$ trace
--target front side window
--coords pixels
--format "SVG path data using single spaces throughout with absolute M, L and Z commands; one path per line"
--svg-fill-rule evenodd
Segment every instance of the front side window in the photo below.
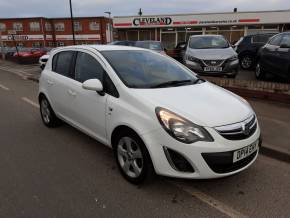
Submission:
M 100 64 L 95 58 L 88 54 L 83 52 L 78 52 L 77 59 L 76 57 L 75 72 L 75 79 L 80 82 L 82 83 L 87 80 L 92 79 L 98 79 L 102 82 L 103 81 L 103 77 L 104 71 L 101 65 Z
M 166 57 L 149 51 L 137 50 L 118 50 L 116 51 L 101 51 L 102 55 L 106 58 L 113 68 L 119 77 L 127 87 L 132 88 L 151 88 L 166 87 L 184 85 L 188 85 L 196 82 L 197 78 L 191 71 L 184 67 L 180 64 L 178 64 Z
M 227 48 L 229 47 L 229 43 L 228 42 L 224 37 L 220 36 L 197 36 L 190 38 L 189 47 L 193 49 L 214 49 L 223 48 Z
M 53 71 L 67 77 L 71 77 L 71 65 L 74 53 L 75 52 L 69 51 L 63 51 L 61 52 L 60 52 L 55 55 L 54 54 L 52 65 L 53 63 Z
M 278 36 L 274 36 L 269 42 L 270 45 L 279 46 L 280 44 L 281 38 L 282 40 L 282 35 L 276 35 Z
M 287 47 L 290 47 L 290 34 L 285 34 L 282 39 L 280 45 L 283 45 Z

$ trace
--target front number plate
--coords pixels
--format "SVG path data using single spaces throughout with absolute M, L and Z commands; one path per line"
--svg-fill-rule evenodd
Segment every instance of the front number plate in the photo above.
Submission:
M 221 72 L 222 71 L 222 67 L 219 67 L 212 66 L 208 67 L 204 67 L 204 71 L 207 72 Z
M 258 141 L 255 142 L 250 145 L 238 150 L 233 153 L 233 163 L 234 163 L 243 159 L 247 157 L 256 151 L 258 147 Z

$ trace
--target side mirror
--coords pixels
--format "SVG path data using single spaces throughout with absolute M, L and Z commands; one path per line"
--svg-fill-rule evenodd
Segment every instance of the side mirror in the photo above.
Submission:
M 280 48 L 285 48 L 289 49 L 290 47 L 290 45 L 288 44 L 282 44 L 281 43 Z
M 87 81 L 83 82 L 82 87 L 84 89 L 98 92 L 102 92 L 103 90 L 103 86 L 101 82 L 99 81 L 101 80 L 95 79 L 88 79 L 90 80 L 85 80 Z

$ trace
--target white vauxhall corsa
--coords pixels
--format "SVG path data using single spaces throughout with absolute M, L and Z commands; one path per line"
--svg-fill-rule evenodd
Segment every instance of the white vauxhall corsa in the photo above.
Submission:
M 132 183 L 140 183 L 149 178 L 156 173 L 160 175 L 183 178 L 214 178 L 228 176 L 239 172 L 250 166 L 258 156 L 260 143 L 260 130 L 256 116 L 250 105 L 240 97 L 200 78 L 183 65 L 170 58 L 145 49 L 132 47 L 105 45 L 96 46 L 75 46 L 59 48 L 52 52 L 39 80 L 39 99 L 41 116 L 45 125 L 49 127 L 56 127 L 61 120 L 68 123 L 113 149 L 119 169 L 124 177 Z

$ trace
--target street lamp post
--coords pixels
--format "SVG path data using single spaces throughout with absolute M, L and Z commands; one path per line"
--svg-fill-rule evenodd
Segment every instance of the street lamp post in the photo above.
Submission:
M 70 9 L 71 23 L 72 31 L 73 39 L 73 43 L 75 46 L 75 37 L 74 22 L 73 18 L 72 5 L 71 0 L 69 0 Z
M 112 34 L 111 21 L 111 12 L 109 11 L 107 11 L 103 13 L 108 14 L 110 20 L 109 27 L 109 33 L 110 43 L 112 40 Z

